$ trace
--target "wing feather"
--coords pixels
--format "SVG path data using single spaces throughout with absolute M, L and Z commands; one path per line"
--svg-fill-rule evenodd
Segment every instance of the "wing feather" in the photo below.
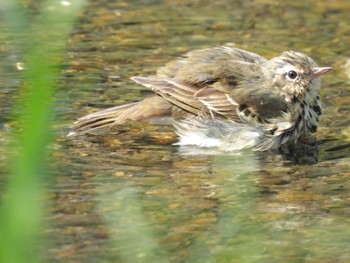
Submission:
M 270 91 L 261 88 L 261 64 L 267 60 L 254 53 L 235 48 L 227 47 L 218 47 L 200 50 L 189 52 L 181 59 L 170 62 L 158 71 L 156 76 L 147 78 L 143 77 L 131 77 L 132 80 L 151 89 L 166 100 L 183 110 L 195 115 L 223 119 L 236 122 L 252 122 L 259 123 L 265 120 L 281 116 L 281 112 L 286 109 L 286 103 L 280 97 Z

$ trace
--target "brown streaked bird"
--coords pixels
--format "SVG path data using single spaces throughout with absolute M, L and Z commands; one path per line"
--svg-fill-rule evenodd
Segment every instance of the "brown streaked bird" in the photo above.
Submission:
M 151 97 L 141 101 L 100 111 L 78 119 L 74 125 L 72 134 L 81 133 L 99 128 L 123 124 L 126 120 L 143 121 L 152 118 L 172 115 L 176 133 L 180 136 L 178 145 L 195 145 L 203 147 L 213 147 L 225 151 L 232 151 L 247 148 L 253 148 L 257 150 L 264 150 L 275 149 L 286 143 L 296 143 L 301 139 L 316 131 L 322 112 L 319 90 L 320 86 L 320 76 L 330 71 L 332 67 L 318 67 L 316 63 L 305 54 L 293 51 L 285 51 L 279 56 L 268 60 L 254 53 L 233 47 L 222 46 L 200 50 L 192 51 L 160 68 L 155 76 L 149 77 L 131 77 L 133 81 L 153 90 L 158 96 Z

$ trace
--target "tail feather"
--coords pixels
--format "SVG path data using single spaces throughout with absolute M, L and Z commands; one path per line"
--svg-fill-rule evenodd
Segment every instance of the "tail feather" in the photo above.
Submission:
M 171 116 L 171 104 L 160 97 L 156 96 L 137 102 L 110 108 L 87 115 L 78 119 L 71 128 L 73 129 L 69 134 L 69 136 L 85 133 L 96 129 L 105 128 L 109 128 L 115 125 L 119 125 L 124 123 L 128 120 L 139 121 L 144 121 L 148 119 L 167 116 Z
M 76 133 L 82 133 L 90 131 L 96 129 L 100 128 L 104 128 L 118 123 L 117 120 L 123 113 L 131 108 L 136 106 L 139 103 L 135 102 L 137 103 L 133 103 L 114 107 L 99 111 L 85 116 L 78 119 L 71 128 L 74 131 L 69 134 L 72 135 Z

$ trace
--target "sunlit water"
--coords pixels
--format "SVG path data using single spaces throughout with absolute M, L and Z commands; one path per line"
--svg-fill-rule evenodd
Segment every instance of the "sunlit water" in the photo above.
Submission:
M 106 1 L 92 1 L 81 16 L 70 38 L 68 49 L 57 89 L 56 104 L 57 120 L 54 127 L 57 137 L 52 146 L 52 165 L 53 183 L 48 187 L 51 215 L 49 219 L 51 226 L 46 229 L 50 242 L 46 257 L 54 262 L 350 262 L 350 198 L 350 130 L 349 126 L 350 98 L 349 80 L 350 74 L 350 26 L 349 22 L 350 3 L 346 1 L 315 1 L 290 3 L 285 1 Z M 177 141 L 171 126 L 132 124 L 117 129 L 114 134 L 66 138 L 67 126 L 77 118 L 100 109 L 142 99 L 152 92 L 128 80 L 133 75 L 147 76 L 170 60 L 190 50 L 215 46 L 228 43 L 270 57 L 290 49 L 307 53 L 321 65 L 334 67 L 334 71 L 323 78 L 322 97 L 326 114 L 317 135 L 319 146 L 304 156 L 297 152 L 286 154 L 245 151 L 233 154 L 217 154 L 179 148 L 171 144 Z M 18 77 L 21 70 L 21 57 L 3 35 L 1 49 L 0 136 L 5 145 L 11 129 L 10 107 L 21 81 Z

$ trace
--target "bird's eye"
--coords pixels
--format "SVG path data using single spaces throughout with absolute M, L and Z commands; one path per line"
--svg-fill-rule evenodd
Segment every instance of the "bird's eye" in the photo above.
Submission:
M 292 70 L 290 70 L 287 74 L 289 78 L 293 80 L 297 78 L 298 75 L 296 71 Z

